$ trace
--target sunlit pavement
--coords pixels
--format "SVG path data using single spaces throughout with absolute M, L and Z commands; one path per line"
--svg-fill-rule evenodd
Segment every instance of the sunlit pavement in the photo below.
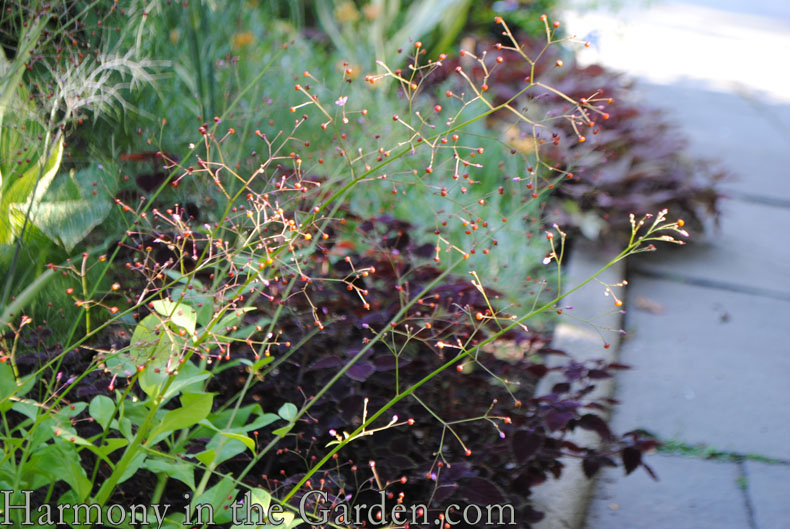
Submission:
M 621 360 L 636 368 L 618 375 L 616 396 L 624 402 L 614 413 L 613 426 L 619 433 L 641 427 L 686 449 L 681 452 L 651 456 L 647 460 L 661 478 L 657 483 L 640 471 L 624 479 L 621 469 L 604 473 L 596 486 L 587 521 L 587 529 L 671 529 L 738 528 L 765 529 L 790 527 L 790 304 L 790 55 L 790 2 L 703 0 L 691 2 L 632 2 L 614 13 L 603 8 L 567 12 L 561 19 L 569 32 L 594 44 L 580 54 L 582 62 L 599 62 L 638 79 L 636 94 L 651 106 L 662 108 L 688 139 L 688 150 L 695 157 L 713 160 L 734 176 L 722 186 L 726 194 L 721 226 L 698 238 L 699 242 L 680 251 L 651 253 L 629 264 L 630 284 L 626 325 L 629 335 L 621 350 Z M 708 449 L 728 454 L 711 460 Z

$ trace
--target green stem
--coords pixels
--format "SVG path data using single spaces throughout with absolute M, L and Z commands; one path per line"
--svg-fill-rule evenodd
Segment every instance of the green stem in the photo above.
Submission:
M 83 295 L 83 299 L 86 304 L 85 311 L 86 333 L 90 333 L 90 314 L 89 295 L 86 270 L 87 257 L 84 257 L 82 261 L 81 270 L 81 279 Z
M 157 482 L 153 494 L 151 498 L 151 504 L 158 504 L 163 494 L 166 485 L 168 480 L 168 476 L 165 472 L 161 472 L 157 474 Z

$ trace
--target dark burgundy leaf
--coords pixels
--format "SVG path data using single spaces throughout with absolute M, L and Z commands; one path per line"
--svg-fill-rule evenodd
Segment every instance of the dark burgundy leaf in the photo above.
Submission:
M 566 393 L 570 391 L 570 384 L 566 382 L 562 382 L 562 383 L 555 384 L 552 388 L 552 393 Z
M 450 484 L 438 486 L 435 491 L 434 496 L 434 500 L 438 503 L 440 503 L 447 499 L 455 493 L 458 487 L 458 483 L 450 483 Z
M 377 371 L 390 371 L 396 369 L 396 365 L 399 368 L 403 368 L 411 363 L 410 359 L 403 356 L 396 360 L 395 356 L 390 355 L 374 358 L 373 363 Z
M 537 378 L 541 378 L 546 375 L 549 370 L 544 364 L 533 364 L 526 368 L 529 373 Z
M 546 425 L 551 431 L 555 431 L 564 428 L 567 424 L 574 416 L 573 412 L 554 409 L 551 409 L 545 416 Z
M 350 367 L 346 372 L 346 376 L 358 381 L 362 382 L 366 380 L 375 370 L 375 366 L 371 363 L 367 361 L 358 361 Z
M 334 356 L 327 356 L 315 362 L 308 367 L 306 371 L 310 371 L 322 369 L 331 369 L 339 367 L 342 365 L 341 361 L 338 357 Z
M 416 256 L 424 258 L 428 258 L 434 256 L 435 248 L 434 244 L 427 243 L 417 247 L 413 252 Z
M 442 480 L 455 481 L 464 478 L 471 477 L 475 477 L 475 470 L 473 470 L 472 465 L 464 461 L 459 462 L 454 462 L 451 467 L 445 469 L 445 470 L 442 474 Z
M 651 450 L 661 445 L 659 441 L 652 439 L 647 439 L 645 440 L 640 440 L 637 444 L 639 449 L 644 452 Z
M 459 483 L 460 491 L 464 498 L 470 502 L 477 505 L 487 505 L 500 504 L 505 502 L 505 498 L 498 488 L 489 480 L 477 477 L 464 479 Z
M 577 444 L 569 440 L 562 440 L 561 443 L 561 447 L 564 448 L 568 449 L 574 452 L 581 452 L 583 449 Z
M 605 370 L 597 369 L 590 369 L 588 372 L 588 377 L 592 379 L 605 379 L 610 378 L 613 376 Z
M 620 363 L 613 362 L 615 363 L 610 363 L 606 366 L 611 369 L 619 369 L 623 370 L 633 368 L 629 365 Z
M 519 520 L 525 523 L 535 524 L 541 521 L 546 515 L 542 512 L 534 509 L 532 505 L 526 505 L 521 511 L 519 515 Z
M 572 381 L 578 380 L 583 374 L 585 370 L 584 365 L 580 363 L 575 361 L 571 361 L 564 369 L 565 376 Z
M 601 466 L 601 461 L 596 457 L 592 456 L 583 459 L 582 464 L 582 468 L 586 477 L 591 478 L 595 476 L 599 470 Z
M 639 449 L 632 446 L 628 446 L 623 449 L 621 455 L 626 474 L 629 474 L 635 470 L 641 463 L 642 453 Z
M 567 356 L 566 352 L 558 349 L 547 347 L 543 347 L 545 348 L 540 349 L 539 354 L 544 355 L 552 354 L 553 355 L 563 356 Z
M 578 423 L 580 427 L 586 430 L 590 430 L 595 432 L 604 440 L 609 440 L 612 436 L 611 432 L 606 422 L 599 416 L 595 414 L 585 414 L 580 418 Z
M 535 454 L 541 446 L 543 441 L 543 436 L 539 434 L 525 430 L 516 430 L 511 439 L 512 449 L 518 463 L 522 464 Z

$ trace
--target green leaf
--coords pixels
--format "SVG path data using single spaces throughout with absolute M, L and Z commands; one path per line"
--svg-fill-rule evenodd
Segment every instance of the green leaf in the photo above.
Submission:
M 80 199 L 57 202 L 42 202 L 35 206 L 31 213 L 32 222 L 50 239 L 63 247 L 69 252 L 91 232 L 96 226 L 100 225 L 112 209 L 110 201 Z M 24 212 L 20 210 L 18 204 L 13 204 L 11 214 L 23 216 Z
M 257 517 L 258 509 L 249 511 L 253 514 L 253 518 L 246 520 L 242 523 L 231 526 L 231 529 L 290 529 L 304 522 L 301 518 L 297 518 L 295 514 L 289 511 L 279 512 L 272 512 L 273 517 L 278 523 L 271 521 L 265 523 Z M 269 514 L 271 509 L 272 497 L 268 492 L 262 489 L 250 489 L 244 496 L 245 504 L 248 500 L 251 505 L 260 505 L 263 512 Z M 240 512 L 245 513 L 244 508 Z
M 11 409 L 25 416 L 34 421 L 35 421 L 41 409 L 39 404 L 35 401 L 26 399 L 14 402 L 8 402 L 12 404 Z M 0 405 L 0 409 L 2 409 L 2 405 Z
M 134 331 L 132 336 L 130 345 L 131 349 L 130 354 L 135 365 L 147 364 L 150 360 L 152 366 L 157 367 L 164 367 L 168 356 L 172 352 L 174 345 L 170 340 L 164 328 L 164 324 L 158 316 L 154 314 L 150 314 L 139 322 Z
M 53 269 L 47 269 L 25 288 L 21 293 L 17 295 L 15 300 L 8 304 L 0 317 L 0 330 L 7 326 L 14 314 L 19 315 L 26 305 L 36 298 L 36 297 L 43 288 L 55 275 Z
M 227 313 L 223 317 L 212 329 L 215 333 L 222 334 L 224 333 L 226 328 L 232 327 L 240 322 L 244 314 L 255 309 L 254 307 L 245 307 L 237 309 L 229 309 Z
M 194 393 L 201 390 L 201 386 L 200 382 L 210 377 L 212 375 L 205 371 L 201 371 L 199 367 L 193 364 L 185 363 L 179 370 L 178 374 L 165 393 L 163 397 L 164 402 L 175 396 L 182 391 Z
M 212 423 L 207 420 L 202 420 L 200 424 L 209 428 L 222 435 L 231 439 L 239 441 L 243 443 L 255 455 L 256 444 L 250 437 L 246 435 L 228 431 L 221 430 L 215 427 Z
M 0 363 L 0 410 L 5 411 L 11 408 L 13 402 L 6 399 L 13 395 L 18 398 L 27 394 L 33 387 L 35 383 L 35 377 L 31 375 L 20 379 L 21 384 L 18 385 L 11 366 L 6 363 Z
M 105 457 L 111 453 L 117 450 L 126 446 L 130 442 L 126 439 L 120 438 L 109 438 L 104 440 L 101 446 L 95 448 L 94 452 L 100 455 L 101 457 Z
M 256 372 L 266 365 L 274 361 L 274 356 L 263 356 L 251 365 L 251 371 Z
M 143 467 L 155 473 L 159 473 L 163 472 L 187 485 L 191 490 L 195 491 L 194 472 L 194 466 L 188 463 L 181 461 L 171 461 L 159 458 L 150 458 L 144 463 Z
M 190 507 L 194 510 L 195 506 L 201 504 L 207 504 L 213 506 L 214 518 L 214 523 L 220 524 L 229 522 L 232 514 L 230 509 L 224 509 L 223 506 L 232 502 L 234 500 L 228 500 L 228 497 L 235 498 L 236 494 L 234 487 L 234 482 L 229 476 L 224 476 L 219 482 L 209 489 L 204 492 L 201 496 L 193 498 Z
M 277 429 L 273 431 L 273 434 L 279 436 L 279 437 L 283 437 L 288 434 L 293 427 L 293 424 L 289 424 L 285 426 Z
M 214 465 L 218 465 L 240 454 L 244 453 L 247 448 L 243 442 L 232 439 L 225 439 L 220 435 L 215 435 L 206 446 L 207 451 L 212 451 L 215 455 L 213 461 Z
M 76 431 L 70 426 L 57 425 L 59 424 L 54 423 L 50 426 L 55 436 L 68 443 L 83 446 L 94 446 L 89 441 L 77 435 Z
M 196 455 L 196 459 L 208 467 L 213 463 L 216 458 L 216 453 L 214 449 L 210 449 L 202 452 Z
M 115 404 L 109 397 L 102 395 L 98 395 L 91 400 L 89 408 L 89 413 L 100 426 L 105 430 L 106 430 L 111 421 L 115 411 Z
M 107 366 L 118 371 L 123 376 L 131 377 L 139 365 L 146 367 L 138 379 L 141 388 L 150 397 L 156 396 L 159 388 L 168 377 L 166 366 L 171 357 L 176 354 L 177 345 L 172 337 L 165 328 L 165 325 L 156 314 L 149 314 L 138 323 L 133 333 L 128 354 L 121 353 L 107 359 Z
M 158 313 L 167 318 L 175 325 L 183 328 L 187 330 L 190 336 L 193 336 L 196 328 L 197 315 L 194 309 L 188 305 L 182 302 L 178 303 L 168 300 L 158 300 L 153 302 L 153 307 Z
M 144 464 L 147 454 L 143 452 L 140 452 L 134 456 L 121 476 L 117 483 L 120 484 L 134 476 L 143 464 Z
M 95 454 L 105 462 L 106 462 L 110 469 L 115 469 L 115 463 L 106 456 L 114 451 L 127 445 L 128 445 L 128 440 L 121 438 L 111 438 L 105 440 L 100 448 L 92 444 L 85 445 L 86 448 Z
M 55 442 L 57 443 L 46 445 L 43 449 L 36 451 L 30 461 L 31 465 L 40 473 L 49 477 L 51 481 L 56 482 L 62 480 L 68 484 L 81 502 L 85 500 L 91 492 L 92 484 L 88 478 L 82 466 L 81 460 L 74 445 L 67 442 Z
M 245 506 L 249 503 L 250 506 L 255 505 L 259 505 L 264 513 L 268 515 L 272 497 L 266 490 L 254 488 L 246 492 L 244 496 L 244 502 Z M 231 526 L 231 529 L 250 529 L 264 525 L 262 520 L 258 517 L 258 510 L 250 508 L 249 512 L 253 514 L 253 518 L 245 518 L 242 523 Z M 246 508 L 241 510 L 242 515 L 245 516 Z
M 3 191 L 0 201 L 0 244 L 11 244 L 20 234 L 30 204 L 38 204 L 50 185 L 60 166 L 63 150 L 63 143 L 61 139 L 57 139 L 52 153 L 46 163 L 42 164 L 41 160 L 26 170 L 24 174 L 6 187 Z
M 160 423 L 151 431 L 148 442 L 149 445 L 158 442 L 159 438 L 167 435 L 172 432 L 180 430 L 194 425 L 206 418 L 211 411 L 214 393 L 184 393 L 181 397 L 181 401 L 182 407 L 174 410 L 168 411 L 164 416 Z
M 277 413 L 282 418 L 287 421 L 292 422 L 296 419 L 298 412 L 298 408 L 294 404 L 290 403 L 284 403 L 280 408 Z
M 11 395 L 12 395 L 16 386 L 16 380 L 11 366 L 6 363 L 0 363 L 0 410 L 5 411 L 11 407 L 13 402 L 5 400 Z
M 234 428 L 234 430 L 243 431 L 247 431 L 259 429 L 264 427 L 280 419 L 278 416 L 272 413 L 267 413 L 258 416 L 250 423 L 238 428 Z
M 76 402 L 57 411 L 57 415 L 62 418 L 71 418 L 77 415 L 83 411 L 88 405 L 87 403 L 83 402 Z

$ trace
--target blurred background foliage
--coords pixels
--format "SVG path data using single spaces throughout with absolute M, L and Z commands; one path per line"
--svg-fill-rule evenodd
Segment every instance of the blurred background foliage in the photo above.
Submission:
M 396 82 L 365 83 L 365 74 L 381 72 L 374 61 L 383 60 L 393 69 L 405 66 L 419 40 L 426 59 L 436 60 L 442 52 L 455 57 L 460 47 L 472 50 L 492 46 L 500 36 L 493 17 L 502 16 L 522 41 L 537 43 L 546 36 L 540 14 L 554 15 L 556 0 L 473 0 L 367 1 L 248 0 L 233 7 L 216 0 L 181 2 L 128 0 L 118 12 L 99 2 L 63 0 L 49 4 L 56 14 L 42 31 L 33 59 L 24 59 L 26 18 L 45 3 L 11 3 L 3 12 L 0 42 L 24 87 L 41 87 L 31 98 L 37 122 L 56 116 L 53 124 L 67 141 L 57 176 L 38 202 L 70 205 L 58 205 L 45 229 L 30 227 L 26 238 L 6 241 L 0 262 L 0 274 L 7 278 L 5 303 L 21 294 L 50 262 L 62 263 L 88 248 L 93 255 L 111 251 L 129 227 L 119 208 L 108 207 L 114 197 L 134 207 L 146 199 L 160 205 L 178 204 L 200 222 L 216 222 L 222 215 L 218 193 L 209 178 L 188 178 L 188 185 L 164 186 L 172 170 L 156 152 L 185 167 L 197 164 L 192 143 L 199 139 L 201 125 L 236 129 L 223 150 L 224 162 L 242 172 L 256 171 L 266 153 L 263 138 L 287 135 L 296 115 L 289 110 L 306 99 L 293 85 L 306 83 L 335 119 L 346 113 L 354 126 L 342 127 L 343 134 L 305 132 L 304 170 L 326 185 L 348 180 L 348 166 L 338 154 L 338 144 L 367 152 L 394 147 L 404 136 L 389 117 L 399 113 L 408 123 L 417 109 L 429 117 L 438 101 L 451 116 L 461 103 L 442 94 L 454 84 L 444 73 L 423 86 L 412 113 Z M 669 206 L 685 217 L 696 221 L 699 204 L 714 212 L 717 195 L 710 185 L 689 186 L 697 171 L 682 161 L 682 145 L 648 108 L 628 106 L 612 120 L 596 149 L 592 142 L 557 153 L 557 159 L 595 160 L 596 166 L 611 158 L 637 161 L 619 164 L 617 175 L 607 174 L 604 184 L 592 170 L 581 183 L 567 182 L 567 191 L 525 205 L 513 190 L 518 166 L 535 158 L 529 149 L 512 148 L 519 140 L 502 133 L 501 124 L 481 120 L 466 127 L 463 136 L 485 150 L 487 163 L 469 174 L 474 183 L 448 191 L 457 204 L 475 204 L 475 215 L 484 220 L 512 218 L 496 235 L 498 249 L 489 256 L 473 255 L 468 262 L 491 283 L 507 284 L 506 298 L 515 304 L 533 289 L 532 276 L 545 274 L 541 263 L 545 250 L 529 243 L 544 228 L 534 221 L 548 212 L 566 227 L 594 238 L 606 233 L 611 219 L 624 220 L 634 207 L 643 213 Z M 466 240 L 466 225 L 445 217 L 439 190 L 418 183 L 393 195 L 400 174 L 424 171 L 431 161 L 420 150 L 389 168 L 388 183 L 372 180 L 355 188 L 347 201 L 354 215 L 391 215 L 419 226 L 411 236 L 427 242 L 436 241 L 433 232 L 445 221 L 442 232 L 451 242 Z M 558 50 L 570 74 L 545 73 L 580 98 L 592 83 L 625 100 L 631 89 L 612 72 L 575 68 L 571 52 Z M 69 302 L 52 304 L 64 289 L 54 285 L 46 292 L 27 292 L 46 321 L 70 321 Z M 493 93 L 523 80 L 523 69 L 507 64 Z M 650 171 L 630 153 L 653 154 L 655 144 L 662 145 L 661 158 L 649 157 Z M 4 140 L 15 133 L 7 120 L 0 131 Z M 93 90 L 97 98 L 87 98 L 74 87 Z M 473 116 L 483 106 L 469 105 L 464 115 Z M 40 151 L 45 143 L 33 137 L 29 144 Z M 533 105 L 545 113 L 552 102 Z M 47 92 L 60 94 L 52 104 Z

